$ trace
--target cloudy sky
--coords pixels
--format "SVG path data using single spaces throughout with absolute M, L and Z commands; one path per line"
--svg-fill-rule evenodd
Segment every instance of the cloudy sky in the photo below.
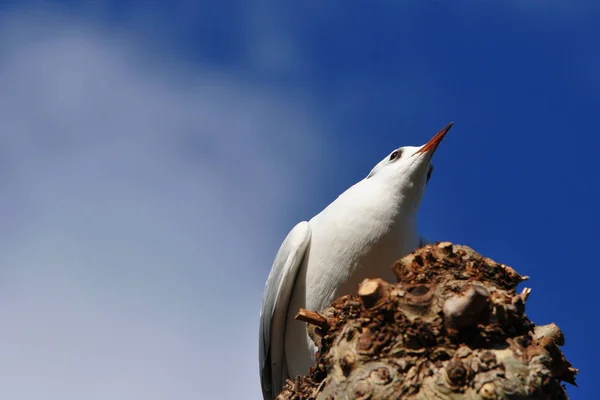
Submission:
M 350 185 L 364 177 L 375 163 L 398 145 L 420 145 L 450 120 L 457 123 L 436 154 L 434 173 L 420 211 L 420 228 L 429 238 L 465 244 L 532 277 L 528 314 L 537 323 L 557 322 L 567 334 L 566 356 L 580 369 L 579 388 L 568 388 L 573 399 L 591 399 L 597 349 L 593 337 L 598 271 L 594 254 L 600 225 L 597 153 L 600 140 L 597 132 L 600 95 L 599 4 L 590 0 L 457 1 L 452 3 L 407 1 L 282 3 L 255 0 L 143 2 L 144 1 L 19 1 L 0 5 L 0 351 L 0 397 L 14 399 L 261 399 L 257 366 L 257 325 L 263 287 L 273 256 L 286 233 L 297 221 L 310 218 Z

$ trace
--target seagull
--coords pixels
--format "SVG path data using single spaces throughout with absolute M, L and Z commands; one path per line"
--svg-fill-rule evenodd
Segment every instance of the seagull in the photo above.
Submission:
M 433 169 L 431 159 L 438 146 L 454 123 L 449 123 L 421 147 L 406 146 L 395 149 L 375 166 L 366 177 L 348 189 L 312 219 L 298 223 L 289 233 L 278 250 L 265 285 L 259 328 L 259 365 L 263 399 L 272 400 L 278 395 L 287 379 L 308 373 L 315 360 L 316 347 L 308 335 L 305 324 L 295 319 L 295 314 L 302 308 L 320 312 L 340 296 L 355 293 L 360 282 L 366 278 L 379 277 L 392 283 L 394 279 L 391 263 L 429 242 L 417 232 L 417 211 Z

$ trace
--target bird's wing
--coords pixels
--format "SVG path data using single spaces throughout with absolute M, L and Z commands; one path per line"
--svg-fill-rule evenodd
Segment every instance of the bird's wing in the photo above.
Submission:
M 260 319 L 259 334 L 259 356 L 261 384 L 264 399 L 273 399 L 282 388 L 283 382 L 287 377 L 282 376 L 283 364 L 284 360 L 283 355 L 286 319 L 288 307 L 298 269 L 301 264 L 311 237 L 311 230 L 308 222 L 304 221 L 299 223 L 292 229 L 283 242 L 276 256 L 266 283 Z

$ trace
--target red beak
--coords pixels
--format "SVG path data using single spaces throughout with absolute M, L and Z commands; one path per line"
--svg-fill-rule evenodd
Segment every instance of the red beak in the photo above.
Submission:
M 432 149 L 435 150 L 446 134 L 451 128 L 454 124 L 454 122 L 451 122 L 443 128 L 432 138 L 422 147 L 414 153 L 417 154 L 424 153 Z

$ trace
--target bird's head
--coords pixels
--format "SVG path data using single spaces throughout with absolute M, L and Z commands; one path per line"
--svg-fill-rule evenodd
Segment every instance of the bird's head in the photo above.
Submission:
M 395 149 L 375 166 L 369 174 L 366 179 L 380 182 L 388 186 L 390 190 L 398 191 L 401 196 L 410 198 L 415 201 L 417 207 L 423 194 L 425 187 L 431 176 L 433 169 L 433 165 L 431 159 L 438 146 L 446 134 L 453 125 L 453 121 L 443 128 L 426 143 L 422 146 L 406 146 Z

